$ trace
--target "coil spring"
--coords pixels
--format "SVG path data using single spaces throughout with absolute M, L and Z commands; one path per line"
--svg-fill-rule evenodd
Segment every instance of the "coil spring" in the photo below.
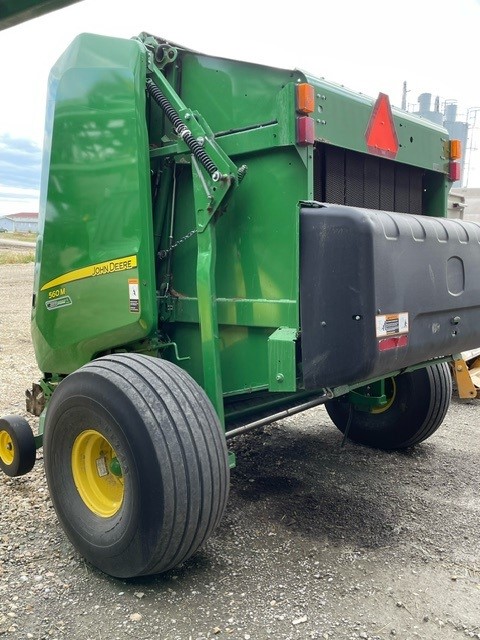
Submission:
M 240 166 L 237 172 L 237 179 L 239 185 L 243 180 L 247 172 L 247 165 L 244 164 Z
M 218 175 L 218 169 L 201 145 L 190 132 L 166 97 L 149 77 L 146 84 L 148 92 L 165 114 L 172 124 L 176 134 L 180 136 L 187 145 L 195 157 L 203 166 L 210 176 Z

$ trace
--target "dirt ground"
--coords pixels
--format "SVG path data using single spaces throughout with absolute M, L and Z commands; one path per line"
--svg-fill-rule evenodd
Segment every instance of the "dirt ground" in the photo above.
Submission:
M 239 464 L 232 474 L 231 497 L 223 523 L 204 549 L 182 567 L 161 576 L 131 581 L 113 580 L 91 567 L 73 549 L 58 524 L 46 489 L 41 449 L 33 472 L 19 479 L 0 478 L 0 636 L 10 640 L 154 640 L 199 640 L 212 637 L 239 640 L 288 639 L 453 640 L 463 638 L 480 638 L 480 497 L 478 486 L 480 401 L 454 401 L 442 428 L 424 444 L 404 453 L 384 453 L 348 443 L 341 449 L 341 434 L 334 428 L 323 408 L 311 410 L 235 440 L 232 444 Z M 0 415 L 23 413 L 24 391 L 38 376 L 28 332 L 33 265 L 0 266 Z

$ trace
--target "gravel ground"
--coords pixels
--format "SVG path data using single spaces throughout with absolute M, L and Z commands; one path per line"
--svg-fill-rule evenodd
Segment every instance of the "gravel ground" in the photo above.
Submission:
M 231 499 L 223 523 L 204 549 L 185 565 L 161 576 L 131 581 L 113 580 L 88 565 L 70 545 L 58 524 L 46 488 L 41 450 L 33 473 L 15 480 L 0 476 L 0 635 L 10 640 L 124 640 L 198 640 L 208 638 L 231 638 L 235 640 L 290 639 L 355 639 L 386 640 L 480 638 L 480 502 L 477 472 L 480 451 L 478 432 L 479 401 L 463 402 L 454 399 L 443 427 L 425 443 L 405 453 L 384 453 L 348 443 L 342 450 L 340 433 L 332 426 L 323 408 L 311 410 L 234 441 L 239 466 L 232 473 Z M 24 390 L 38 377 L 28 330 L 33 265 L 0 266 L 0 293 L 2 304 L 0 319 L 0 414 L 23 413 Z

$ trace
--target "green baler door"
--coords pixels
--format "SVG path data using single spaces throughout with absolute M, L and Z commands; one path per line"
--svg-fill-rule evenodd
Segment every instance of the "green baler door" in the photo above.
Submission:
M 156 310 L 148 142 L 145 118 L 145 51 L 139 42 L 84 34 L 76 39 L 59 60 L 50 74 L 40 209 L 40 230 L 37 249 L 32 320 L 32 334 L 39 368 L 44 372 L 69 373 L 90 360 L 98 353 L 136 341 L 149 335 L 156 327 Z

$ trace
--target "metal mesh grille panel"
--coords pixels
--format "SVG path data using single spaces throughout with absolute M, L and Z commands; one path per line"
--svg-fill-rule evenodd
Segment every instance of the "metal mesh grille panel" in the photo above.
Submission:
M 395 201 L 394 197 L 395 187 L 395 166 L 393 162 L 387 160 L 380 164 L 380 209 L 386 211 L 395 211 Z M 380 161 L 379 157 L 376 161 Z
M 325 189 L 331 198 L 337 199 L 339 200 L 331 200 L 336 203 L 345 201 L 345 161 L 344 150 L 332 147 L 324 157 L 324 171 Z
M 378 161 L 378 159 L 370 156 L 365 156 L 364 161 L 364 181 L 365 185 L 364 192 L 364 207 L 377 210 L 380 209 L 380 167 Z
M 423 182 L 424 170 L 382 158 L 347 150 L 324 144 L 317 144 L 315 148 L 314 173 L 314 197 L 317 201 L 398 212 L 423 214 L 422 202 Z
M 363 159 L 359 154 L 345 154 L 345 174 L 346 178 L 345 183 L 345 204 L 349 206 L 355 206 L 360 207 L 364 206 L 364 182 Z

